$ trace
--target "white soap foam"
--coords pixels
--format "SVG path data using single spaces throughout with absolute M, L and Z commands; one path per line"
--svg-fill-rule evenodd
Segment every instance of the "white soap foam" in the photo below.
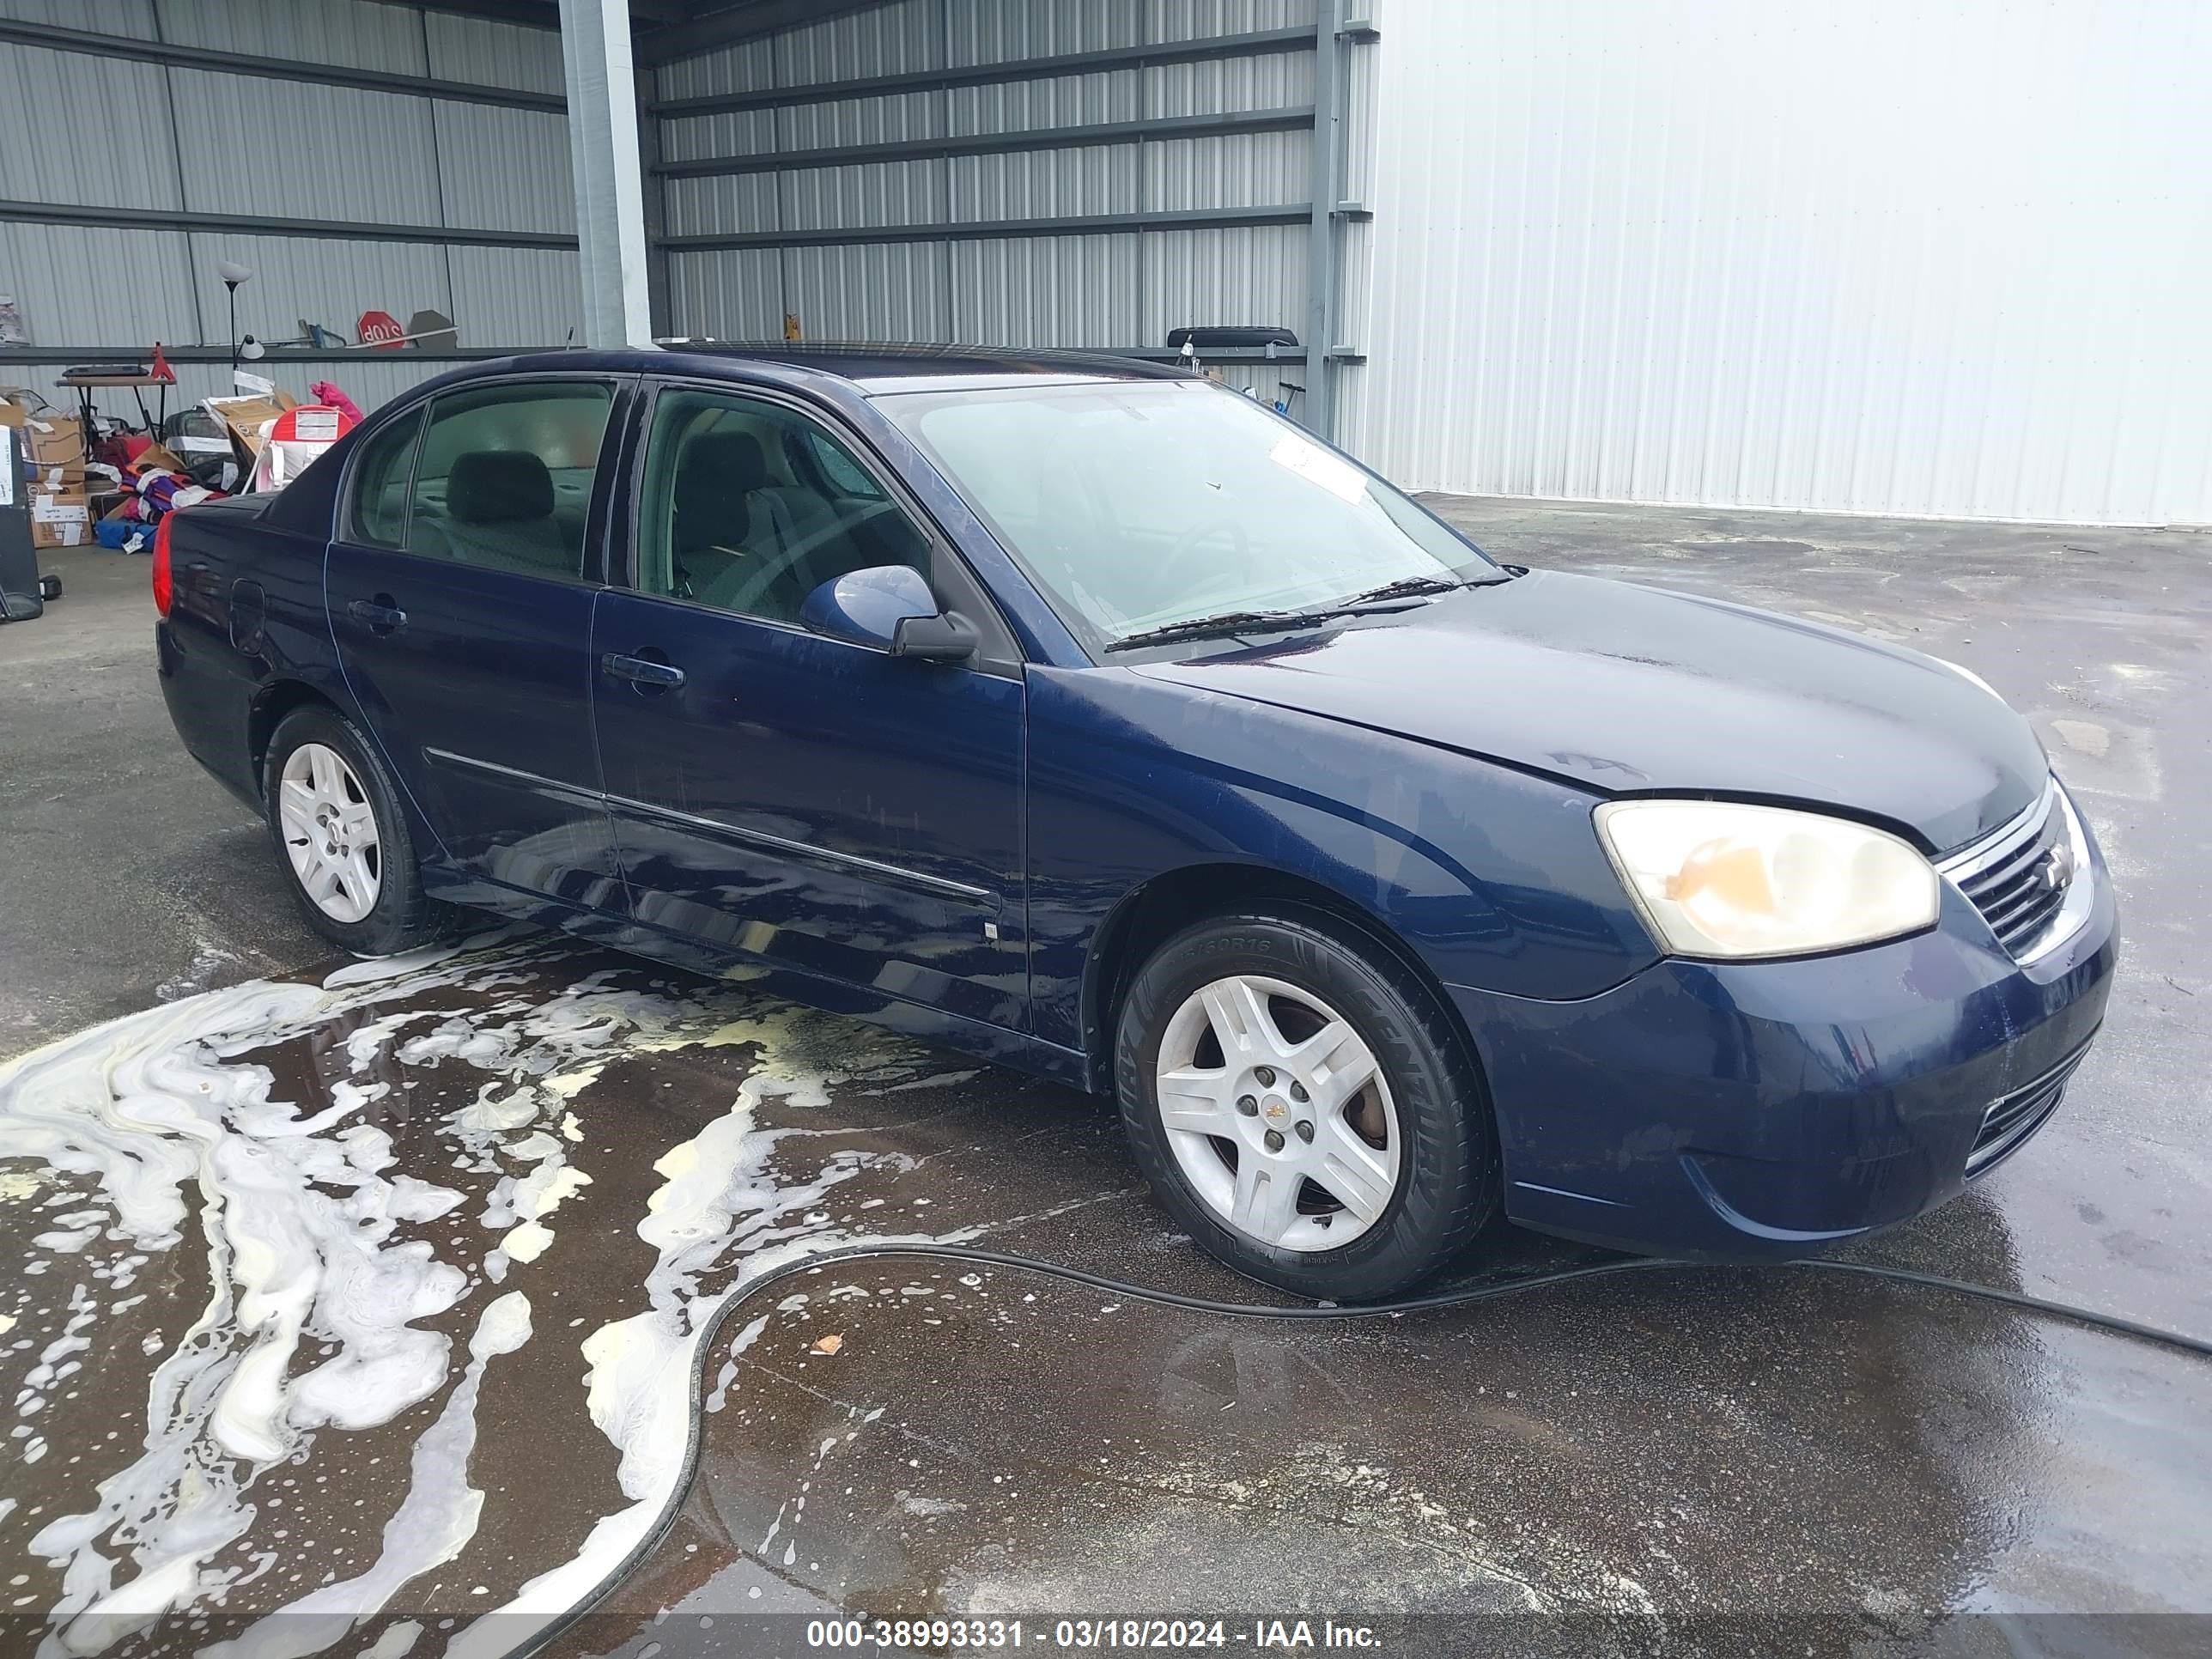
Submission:
M 95 1177 L 124 1246 L 158 1253 L 179 1243 L 195 1193 L 210 1282 L 206 1305 L 154 1371 L 143 1446 L 98 1483 L 92 1508 L 50 1521 L 31 1541 L 63 1574 L 47 1651 L 92 1652 L 167 1612 L 224 1592 L 269 1569 L 210 1565 L 256 1522 L 255 1486 L 264 1469 L 307 1451 L 318 1431 L 380 1425 L 435 1394 L 449 1379 L 448 1340 L 414 1322 L 453 1306 L 468 1292 L 469 1275 L 398 1228 L 440 1217 L 463 1200 L 461 1193 L 389 1170 L 395 1156 L 384 1130 L 346 1121 L 390 1091 L 388 1082 L 341 1080 L 325 1109 L 305 1116 L 270 1097 L 270 1073 L 237 1056 L 384 1003 L 465 984 L 474 992 L 520 978 L 514 961 L 482 962 L 448 950 L 341 969 L 323 987 L 246 983 L 113 1021 L 0 1066 L 0 1144 L 63 1175 Z M 512 1000 L 475 1017 L 441 1012 L 422 1059 L 464 1056 L 503 1073 L 487 1091 L 522 1109 L 487 1127 L 477 1151 L 495 1169 L 510 1125 L 524 1131 L 542 1109 L 557 1127 L 562 1097 L 532 1095 L 531 1079 L 572 1070 L 622 1035 L 668 1036 L 683 1009 L 666 999 L 608 995 Z M 585 1178 L 565 1167 L 569 1143 L 539 1131 L 523 1201 L 536 1225 Z M 34 1409 L 100 1314 L 80 1285 L 67 1327 L 21 1403 Z M 149 1257 L 139 1253 L 94 1273 L 118 1290 Z M 406 1008 L 360 1023 L 391 1034 L 425 1017 Z M 374 1043 L 343 1049 L 356 1073 L 375 1060 Z

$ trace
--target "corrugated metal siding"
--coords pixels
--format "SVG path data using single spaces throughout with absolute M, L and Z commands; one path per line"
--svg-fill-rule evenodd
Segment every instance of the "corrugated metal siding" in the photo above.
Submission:
M 4 44 L 0 46 L 0 146 L 14 180 L 0 195 L 83 206 L 574 234 L 574 192 L 564 120 L 546 112 L 149 64 Z M 35 343 L 141 352 L 152 343 L 226 345 L 229 337 L 216 261 L 231 258 L 257 272 L 239 293 L 240 330 L 276 340 L 296 337 L 303 317 L 349 337 L 362 310 L 435 308 L 454 318 L 465 345 L 559 345 L 580 313 L 574 255 L 562 252 L 0 224 L 0 293 L 15 295 Z M 164 40 L 178 45 L 555 91 L 562 86 L 558 37 L 547 32 L 354 0 L 160 0 L 158 17 L 151 0 L 0 0 L 0 17 Z
M 6 179 L 0 193 L 16 199 L 101 207 L 173 210 L 179 206 L 166 82 L 161 67 L 10 45 L 0 45 L 0 156 L 5 156 Z M 88 124 L 86 112 L 97 110 L 99 120 Z
M 264 339 L 297 338 L 300 319 L 329 326 L 350 339 L 357 317 L 367 308 L 385 309 L 403 320 L 416 307 L 432 307 L 453 316 L 447 264 L 447 249 L 432 246 L 375 241 L 322 241 L 299 238 L 195 232 L 191 236 L 193 264 L 198 273 L 201 343 L 228 344 L 227 295 L 216 268 L 225 259 L 246 266 L 256 275 L 238 291 L 239 327 Z M 475 344 L 471 319 L 456 316 L 464 344 Z M 112 320 L 103 339 L 115 332 Z
M 161 37 L 174 45 L 416 75 L 427 74 L 420 14 L 408 7 L 368 3 L 362 0 L 157 0 Z
M 0 0 L 0 19 L 83 30 L 137 39 L 156 39 L 152 0 Z
M 433 120 L 440 194 L 441 222 L 451 226 L 574 234 L 576 228 L 572 163 L 564 117 L 558 114 L 437 100 L 428 104 Z
M 186 238 L 180 233 L 0 222 L 0 292 L 15 296 L 32 343 L 76 348 L 142 342 L 141 349 L 156 341 L 198 343 L 203 336 L 193 301 Z
M 780 335 L 784 313 L 798 314 L 807 337 L 1107 347 L 1164 343 L 1167 328 L 1188 322 L 1273 323 L 1303 331 L 1307 250 L 1300 227 L 869 246 L 867 233 L 890 226 L 1279 205 L 1308 198 L 1311 135 L 1293 131 L 1205 137 L 668 181 L 665 217 L 673 235 L 842 229 L 859 238 L 852 246 L 675 253 L 670 262 L 676 331 L 738 337 Z M 905 0 L 665 66 L 657 83 L 668 98 L 778 88 L 1312 23 L 1314 0 Z M 662 122 L 662 153 L 672 161 L 771 155 L 793 149 L 1296 106 L 1311 101 L 1313 53 L 1306 52 L 944 89 Z
M 421 14 L 428 46 L 428 73 L 439 78 L 476 85 L 562 94 L 566 89 L 560 37 L 556 32 L 432 11 Z
M 1396 6 L 1382 46 L 1373 281 L 1358 441 L 1368 459 L 1412 485 L 1527 495 L 2090 522 L 2212 521 L 2212 223 L 2203 183 L 2212 139 L 2212 19 L 2176 0 L 1833 6 L 1746 0 L 1690 8 L 1627 7 L 1590 0 L 1491 0 L 1480 6 Z
M 441 222 L 428 100 L 377 92 L 179 70 L 170 70 L 187 206 L 193 210 L 426 225 Z
M 439 307 L 455 320 L 461 345 L 471 348 L 558 346 L 581 327 L 580 285 L 577 253 L 569 251 L 457 246 L 441 250 L 451 283 L 451 304 Z M 409 301 L 404 307 L 386 307 L 403 320 L 417 305 L 435 302 Z

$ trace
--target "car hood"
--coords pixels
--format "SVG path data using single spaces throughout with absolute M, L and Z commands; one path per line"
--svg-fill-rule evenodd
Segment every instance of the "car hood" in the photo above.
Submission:
M 1458 592 L 1382 623 L 1362 623 L 1212 656 L 1136 665 L 1147 677 L 1368 726 L 1560 778 L 1607 794 L 1675 792 L 1808 803 L 1888 822 L 1939 854 L 1996 830 L 2028 807 L 2042 790 L 2049 763 L 2027 723 L 1993 694 L 1924 654 L 1814 623 L 1717 600 L 1561 572 L 1535 572 L 1506 583 Z

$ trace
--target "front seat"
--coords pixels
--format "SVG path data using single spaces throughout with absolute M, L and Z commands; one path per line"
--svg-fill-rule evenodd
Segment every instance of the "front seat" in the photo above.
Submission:
M 810 587 L 805 571 L 787 558 L 796 539 L 781 495 L 769 487 L 764 454 L 758 441 L 748 433 L 709 432 L 693 438 L 680 451 L 672 490 L 672 572 L 678 594 L 729 611 L 794 620 Z
M 455 459 L 447 483 L 445 535 L 453 556 L 471 563 L 532 574 L 574 577 L 579 573 L 562 526 L 555 515 L 555 494 L 550 470 L 538 454 L 514 451 L 467 452 Z

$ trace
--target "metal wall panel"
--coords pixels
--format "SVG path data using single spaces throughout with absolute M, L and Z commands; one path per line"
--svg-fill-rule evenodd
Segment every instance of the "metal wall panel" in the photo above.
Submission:
M 1313 103 L 1315 55 L 1310 50 L 1255 57 L 1153 66 L 1143 70 L 1142 112 L 1146 118 L 1260 110 Z
M 2085 522 L 2212 522 L 2212 223 L 2203 182 L 2212 142 L 2212 27 L 2189 1 L 1870 3 L 1853 7 L 1757 0 L 1668 9 L 1583 0 L 1488 0 L 1481 6 L 1396 6 L 1380 48 L 1374 266 L 1358 447 L 1385 471 L 1416 486 L 1528 495 Z
M 784 308 L 799 315 L 806 338 L 869 342 L 946 341 L 951 337 L 948 246 L 936 243 L 797 248 L 783 251 L 788 284 Z
M 1193 323 L 1288 325 L 1302 336 L 1307 295 L 1306 227 L 1293 225 L 1188 230 L 1149 234 L 1144 237 L 1143 313 L 1139 343 L 1164 342 L 1168 329 Z
M 836 167 L 821 167 L 769 177 L 780 179 L 783 229 L 867 228 L 942 222 L 945 216 L 943 162 L 924 161 Z
M 784 317 L 782 257 L 777 251 L 729 250 L 709 252 L 677 252 L 669 256 L 671 308 L 678 322 L 677 332 L 714 339 L 754 341 L 781 338 Z
M 1308 199 L 1312 156 L 1312 136 L 1310 131 L 1293 131 L 1176 139 L 1144 145 L 1143 208 L 1147 210 L 1174 210 L 1294 204 Z
M 445 225 L 574 234 L 576 228 L 572 162 L 564 116 L 485 105 L 434 100 L 429 102 L 438 168 L 438 220 Z
M 5 156 L 6 178 L 0 194 L 18 199 L 90 206 L 175 210 L 180 206 L 166 81 L 159 66 L 7 45 L 0 45 L 0 156 Z M 87 121 L 86 112 L 99 111 L 98 119 Z
M 179 233 L 0 222 L 0 291 L 15 297 L 32 343 L 74 348 L 124 344 L 147 350 L 155 341 L 194 344 L 204 338 L 194 306 L 186 237 Z
M 834 229 L 853 234 L 851 246 L 672 254 L 671 307 L 678 332 L 776 334 L 786 312 L 798 314 L 807 337 L 1100 347 L 1162 343 L 1171 323 L 1261 322 L 1303 329 L 1307 248 L 1301 227 L 1010 239 L 945 246 L 868 244 L 870 232 L 896 226 L 1285 205 L 1307 200 L 1311 136 L 1296 131 L 1159 139 L 666 181 L 667 223 L 672 235 Z M 663 68 L 658 82 L 664 97 L 810 86 L 842 80 L 1312 24 L 1315 0 L 902 0 Z M 1312 52 L 1094 72 L 662 121 L 662 154 L 672 160 L 756 157 L 799 149 L 1302 106 L 1312 101 Z
M 777 112 L 770 110 L 734 112 L 661 121 L 660 139 L 663 158 L 673 161 L 744 156 L 773 153 L 777 149 Z
M 1100 4 L 1095 0 L 968 0 L 951 8 L 949 21 L 950 63 L 959 64 L 996 63 L 1021 58 L 1063 55 L 1135 45 L 1158 37 L 1146 33 L 1146 7 L 1139 3 Z
M 952 340 L 1019 347 L 1124 347 L 1139 339 L 1142 325 L 1140 238 L 1133 233 L 959 243 L 952 246 Z
M 966 221 L 1017 219 L 1134 212 L 1143 204 L 1137 144 L 1121 144 L 1047 151 L 1015 152 L 951 159 L 951 218 Z
M 194 232 L 190 237 L 199 307 L 199 340 L 208 344 L 228 343 L 226 294 L 216 267 L 227 259 L 256 273 L 238 292 L 239 328 L 264 339 L 296 339 L 301 319 L 330 327 L 349 338 L 360 313 L 371 307 L 386 310 L 404 321 L 415 308 L 433 307 L 455 318 L 464 344 L 471 343 L 472 319 L 454 313 L 447 256 L 465 251 L 423 245 L 375 241 L 325 241 L 301 238 Z M 112 319 L 100 337 L 112 340 L 118 331 Z M 122 332 L 126 340 L 145 331 Z
M 1144 115 L 1141 72 L 1135 69 L 947 89 L 948 130 L 954 134 L 1010 132 L 1136 120 Z
M 427 40 L 428 73 L 437 78 L 471 84 L 562 94 L 565 90 L 561 40 L 556 32 L 428 10 L 420 14 Z
M 1144 0 L 1147 41 L 1165 41 L 1293 27 L 1312 27 L 1317 17 L 1314 0 Z M 1457 5 L 1464 0 L 1429 0 L 1431 4 Z
M 421 15 L 411 8 L 370 3 L 364 0 L 157 0 L 161 38 L 174 45 L 415 75 L 426 74 Z
M 441 222 L 429 100 L 410 96 L 179 69 L 170 70 L 187 207 L 196 210 L 428 225 Z M 500 111 L 510 118 L 527 118 L 528 112 Z
M 771 39 L 758 38 L 658 67 L 654 73 L 658 96 L 667 100 L 766 88 L 775 85 L 775 52 Z
M 451 298 L 450 306 L 438 307 L 454 319 L 460 345 L 469 348 L 532 348 L 563 345 L 581 334 L 581 290 L 577 254 L 571 251 L 457 246 L 444 249 Z M 435 302 L 409 300 L 404 307 L 388 307 L 403 320 L 416 306 Z
M 779 204 L 779 178 L 771 173 L 669 179 L 665 185 L 665 210 L 667 232 L 672 235 L 744 233 L 783 228 Z
M 141 40 L 157 38 L 152 0 L 0 0 L 0 19 L 94 32 Z

